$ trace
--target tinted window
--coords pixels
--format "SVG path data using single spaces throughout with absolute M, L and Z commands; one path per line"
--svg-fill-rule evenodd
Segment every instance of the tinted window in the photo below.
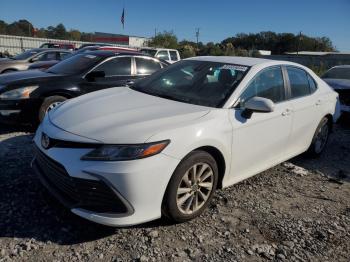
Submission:
M 152 59 L 136 58 L 135 58 L 137 70 L 137 74 L 139 74 L 144 75 L 144 74 L 148 75 L 153 73 L 161 68 L 160 64 Z
M 169 51 L 170 55 L 172 61 L 177 61 L 178 60 L 177 53 L 176 51 Z
M 285 93 L 283 77 L 282 71 L 280 67 L 273 67 L 264 70 L 256 75 L 254 79 L 250 82 L 248 86 L 242 94 L 241 97 L 241 103 L 243 104 L 251 98 L 256 96 L 271 99 L 275 103 L 285 100 Z
M 110 76 L 127 75 L 131 75 L 131 58 L 129 57 L 120 57 L 118 58 L 114 58 L 105 62 L 96 68 L 94 71 L 103 71 L 105 72 L 105 76 Z
M 42 54 L 41 54 L 37 56 L 39 62 L 40 61 L 48 61 L 55 60 L 58 58 L 56 57 L 57 53 L 55 52 L 47 52 Z
M 156 56 L 157 58 L 165 60 L 170 60 L 169 58 L 168 51 L 159 51 Z
M 326 72 L 322 77 L 323 78 L 340 79 L 346 79 L 350 80 L 350 67 L 348 68 L 343 68 L 339 67 L 337 68 L 333 68 Z
M 317 86 L 315 80 L 309 75 L 307 75 L 309 83 L 311 93 L 315 92 L 317 88 Z
M 150 49 L 142 49 L 139 51 L 145 54 L 151 55 L 153 57 L 156 55 L 157 51 L 158 50 Z
M 66 58 L 70 55 L 71 55 L 71 53 L 65 52 L 60 52 L 59 55 L 59 59 L 62 60 Z
M 308 77 L 307 73 L 303 70 L 295 67 L 287 67 L 287 70 L 289 78 L 291 89 L 291 98 L 295 98 L 305 96 L 310 94 L 310 90 Z
M 212 107 L 221 107 L 235 89 L 250 68 L 246 66 L 220 63 L 204 61 L 184 60 L 167 67 L 136 83 L 132 88 L 138 91 L 152 95 L 187 103 Z
M 57 74 L 74 74 L 83 73 L 89 70 L 94 66 L 100 62 L 103 58 L 99 56 L 95 55 L 85 54 L 79 54 L 70 57 L 49 68 L 48 71 L 49 72 Z

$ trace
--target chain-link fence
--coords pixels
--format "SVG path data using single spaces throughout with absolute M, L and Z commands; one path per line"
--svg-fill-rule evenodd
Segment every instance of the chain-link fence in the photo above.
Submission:
M 91 43 L 89 42 L 75 41 L 44 38 L 27 37 L 7 35 L 0 35 L 0 53 L 7 53 L 11 55 L 15 55 L 20 53 L 28 49 L 36 48 L 40 47 L 43 43 L 57 43 L 74 44 L 75 48 L 79 48 L 83 44 Z M 143 46 L 146 42 L 145 38 L 133 37 L 129 37 L 129 47 L 137 48 Z M 112 44 L 115 46 L 120 46 L 122 45 Z M 127 47 L 124 44 L 123 47 Z

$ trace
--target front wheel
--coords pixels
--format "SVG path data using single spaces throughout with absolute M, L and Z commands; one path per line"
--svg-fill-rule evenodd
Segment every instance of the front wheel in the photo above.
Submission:
M 67 100 L 67 98 L 62 96 L 52 96 L 45 98 L 39 110 L 39 113 L 38 117 L 40 122 L 43 120 L 47 112 L 48 112 L 58 105 L 66 100 Z
M 317 157 L 321 155 L 325 148 L 329 138 L 330 130 L 330 120 L 326 117 L 324 117 L 319 124 L 316 130 L 311 144 L 307 152 L 309 156 L 313 157 Z
M 200 215 L 211 201 L 214 192 L 217 186 L 218 178 L 218 169 L 215 159 L 209 154 L 203 151 L 194 151 L 188 155 L 185 159 L 181 161 L 179 165 L 176 169 L 168 185 L 163 202 L 162 210 L 164 215 L 176 222 L 184 222 L 192 219 Z

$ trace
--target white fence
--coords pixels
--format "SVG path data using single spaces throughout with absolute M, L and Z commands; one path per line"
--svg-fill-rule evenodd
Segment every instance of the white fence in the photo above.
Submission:
M 76 48 L 80 47 L 82 44 L 86 44 L 91 42 L 74 41 L 70 40 L 64 40 L 44 38 L 27 37 L 7 35 L 0 35 L 0 52 L 4 52 L 6 51 L 11 55 L 18 54 L 28 49 L 37 48 L 44 43 L 69 43 L 74 44 Z M 126 47 L 132 47 L 136 48 L 140 47 L 145 46 L 147 42 L 147 38 L 129 37 L 129 46 Z M 120 45 L 112 44 L 115 46 L 119 46 Z

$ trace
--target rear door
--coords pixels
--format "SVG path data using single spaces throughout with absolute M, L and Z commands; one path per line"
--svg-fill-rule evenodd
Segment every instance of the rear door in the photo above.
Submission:
M 293 155 L 298 154 L 306 150 L 310 144 L 315 131 L 320 121 L 322 112 L 323 111 L 319 109 L 323 102 L 319 97 L 317 93 L 317 88 L 316 81 L 302 68 L 294 66 L 286 66 L 285 69 L 289 92 L 289 99 L 292 103 L 293 109 L 293 126 L 290 141 L 288 148 L 290 152 L 289 153 Z
M 85 92 L 89 92 L 101 90 L 106 88 L 115 87 L 127 86 L 130 80 L 133 80 L 135 76 L 132 73 L 132 61 L 130 56 L 124 56 L 120 57 L 115 57 L 109 58 L 93 69 L 92 71 L 103 71 L 105 75 L 104 77 L 98 77 L 93 80 L 95 81 L 90 81 L 87 79 L 85 77 L 81 84 L 82 90 Z

